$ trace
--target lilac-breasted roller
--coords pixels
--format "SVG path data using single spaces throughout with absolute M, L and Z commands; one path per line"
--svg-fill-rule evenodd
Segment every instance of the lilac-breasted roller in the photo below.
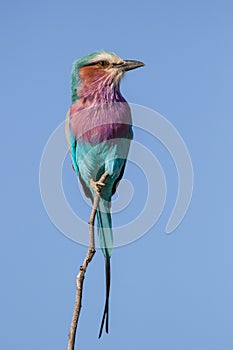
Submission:
M 86 196 L 90 198 L 93 203 L 95 192 L 100 196 L 97 212 L 98 235 L 101 248 L 105 258 L 106 272 L 106 297 L 104 311 L 99 334 L 101 338 L 104 322 L 108 334 L 110 274 L 110 260 L 113 244 L 111 212 L 111 198 L 115 192 L 117 186 L 123 175 L 131 139 L 133 138 L 131 114 L 129 106 L 120 91 L 120 81 L 126 71 L 143 66 L 143 62 L 132 60 L 123 60 L 114 53 L 106 52 L 97 52 L 88 55 L 74 62 L 72 72 L 72 104 L 67 114 L 66 123 L 67 136 L 73 167 L 79 178 Z M 98 180 L 104 173 L 108 175 L 103 183 Z

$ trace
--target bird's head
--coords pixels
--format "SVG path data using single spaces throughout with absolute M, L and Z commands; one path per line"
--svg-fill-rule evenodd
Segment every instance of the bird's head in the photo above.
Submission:
M 75 103 L 78 99 L 82 98 L 86 99 L 90 98 L 91 99 L 95 98 L 107 100 L 120 94 L 119 89 L 119 84 L 121 79 L 125 72 L 145 65 L 142 62 L 133 60 L 124 60 L 115 54 L 113 53 L 103 51 L 90 54 L 74 62 L 72 72 L 72 103 Z

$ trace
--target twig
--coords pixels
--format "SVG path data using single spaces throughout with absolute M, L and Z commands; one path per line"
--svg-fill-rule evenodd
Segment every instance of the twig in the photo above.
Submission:
M 88 224 L 89 224 L 89 229 L 90 239 L 87 254 L 82 265 L 80 266 L 80 270 L 76 278 L 76 295 L 74 308 L 72 320 L 68 337 L 68 350 L 74 350 L 76 332 L 80 314 L 82 304 L 81 306 L 83 286 L 84 279 L 86 270 L 93 257 L 95 253 L 94 227 L 94 221 L 100 198 L 100 195 L 96 193 L 94 197 L 93 205 L 92 210 Z M 100 182 L 104 182 L 109 174 L 106 171 L 99 180 Z

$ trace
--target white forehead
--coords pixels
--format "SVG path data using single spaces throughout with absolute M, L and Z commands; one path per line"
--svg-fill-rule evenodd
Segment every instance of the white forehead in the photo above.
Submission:
M 94 61 L 105 60 L 109 62 L 110 63 L 114 64 L 121 63 L 123 61 L 120 57 L 113 53 L 106 52 L 102 52 L 98 54 L 91 60 Z

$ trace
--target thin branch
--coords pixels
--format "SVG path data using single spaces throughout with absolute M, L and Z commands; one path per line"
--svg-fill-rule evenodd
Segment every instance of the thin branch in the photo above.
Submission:
M 89 224 L 89 230 L 90 238 L 87 254 L 82 265 L 80 266 L 80 270 L 76 278 L 76 295 L 74 308 L 72 320 L 68 337 L 68 350 L 74 350 L 76 332 L 78 324 L 81 308 L 82 304 L 81 306 L 83 288 L 83 284 L 86 271 L 88 265 L 91 261 L 95 253 L 94 227 L 94 223 L 97 210 L 100 198 L 100 195 L 96 193 L 94 197 L 93 205 L 92 210 L 88 224 Z M 106 171 L 99 180 L 99 182 L 105 182 L 106 179 L 108 175 Z

